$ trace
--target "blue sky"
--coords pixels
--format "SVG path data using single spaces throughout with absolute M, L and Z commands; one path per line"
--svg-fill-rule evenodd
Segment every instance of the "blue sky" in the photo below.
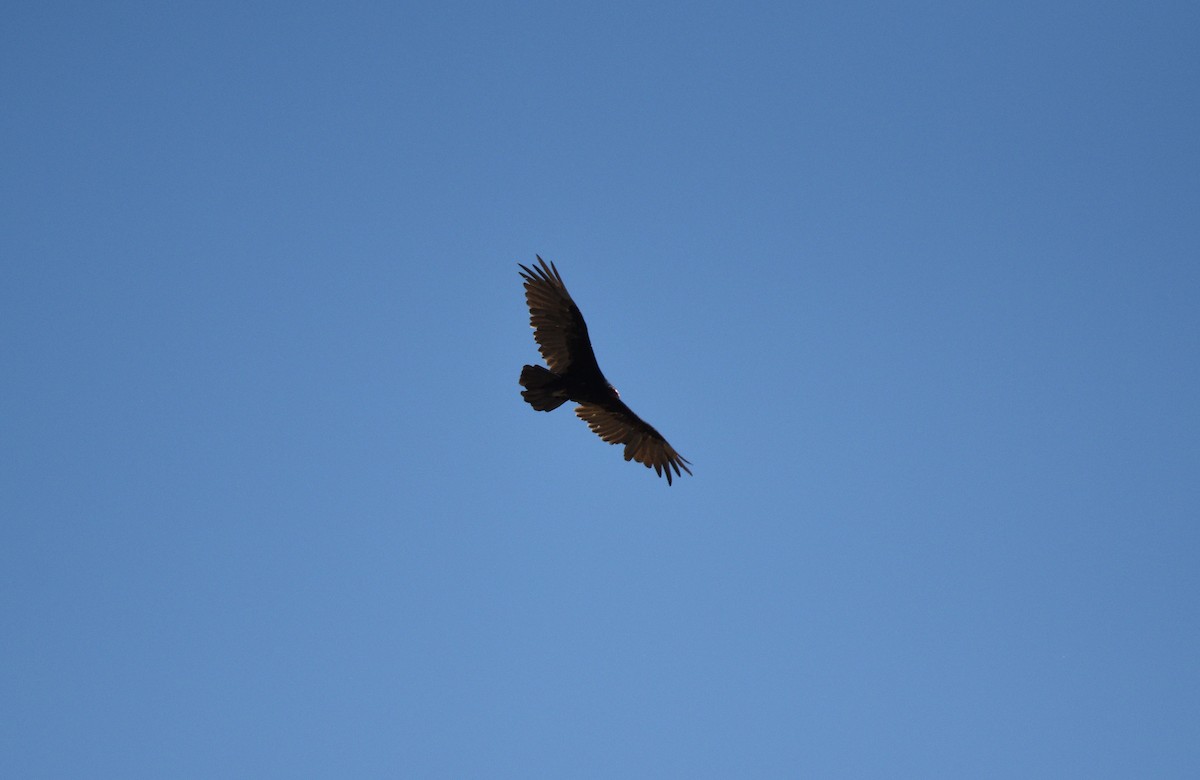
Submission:
M 1195 777 L 1200 775 L 1200 54 L 1196 3 L 816 3 L 723 4 L 29 3 L 10 6 L 0 27 L 0 372 L 0 775 L 16 777 Z M 668 485 L 593 436 L 568 410 L 536 414 L 517 395 L 520 365 L 536 358 L 516 263 L 553 259 L 587 317 L 601 365 L 627 401 L 693 462 L 695 475 Z

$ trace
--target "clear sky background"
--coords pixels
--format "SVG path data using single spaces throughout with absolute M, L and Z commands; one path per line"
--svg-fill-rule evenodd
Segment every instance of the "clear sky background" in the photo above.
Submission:
M 1198 778 L 1200 764 L 1200 7 L 1195 2 L 834 3 L 10 3 L 0 27 L 0 775 L 7 777 L 793 777 Z M 592 435 L 569 409 L 535 414 L 517 395 L 520 366 L 537 358 L 516 266 L 538 253 L 556 263 L 587 317 L 601 365 L 627 401 L 695 464 L 672 488 Z

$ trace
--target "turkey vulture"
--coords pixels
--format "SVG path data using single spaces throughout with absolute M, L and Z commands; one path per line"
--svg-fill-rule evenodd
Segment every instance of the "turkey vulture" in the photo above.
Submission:
M 688 463 L 658 432 L 629 409 L 603 375 L 596 360 L 583 316 L 568 292 L 556 267 L 537 256 L 540 267 L 529 268 L 520 264 L 535 340 L 548 367 L 524 365 L 519 380 L 523 398 L 537 411 L 551 411 L 569 400 L 577 403 L 576 414 L 605 442 L 625 445 L 624 459 L 636 460 L 672 482 L 672 470 L 681 477 L 681 469 L 691 475 Z

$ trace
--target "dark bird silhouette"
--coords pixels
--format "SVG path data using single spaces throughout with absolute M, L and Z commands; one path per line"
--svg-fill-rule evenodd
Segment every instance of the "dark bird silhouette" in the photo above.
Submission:
M 519 380 L 523 398 L 537 411 L 552 411 L 569 400 L 577 403 L 576 414 L 605 442 L 625 445 L 624 458 L 642 463 L 672 483 L 672 472 L 681 477 L 681 470 L 691 474 L 688 464 L 655 429 L 632 412 L 601 372 L 592 348 L 584 318 L 568 292 L 556 267 L 537 256 L 539 265 L 532 269 L 520 264 L 535 340 L 548 367 L 524 365 Z

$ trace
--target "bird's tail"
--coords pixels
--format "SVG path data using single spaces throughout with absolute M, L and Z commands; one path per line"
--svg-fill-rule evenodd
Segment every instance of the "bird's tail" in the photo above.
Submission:
M 556 374 L 541 366 L 525 365 L 520 375 L 519 384 L 526 389 L 522 391 L 521 395 L 536 411 L 550 411 L 558 407 L 568 400 L 560 386 L 560 377 Z

